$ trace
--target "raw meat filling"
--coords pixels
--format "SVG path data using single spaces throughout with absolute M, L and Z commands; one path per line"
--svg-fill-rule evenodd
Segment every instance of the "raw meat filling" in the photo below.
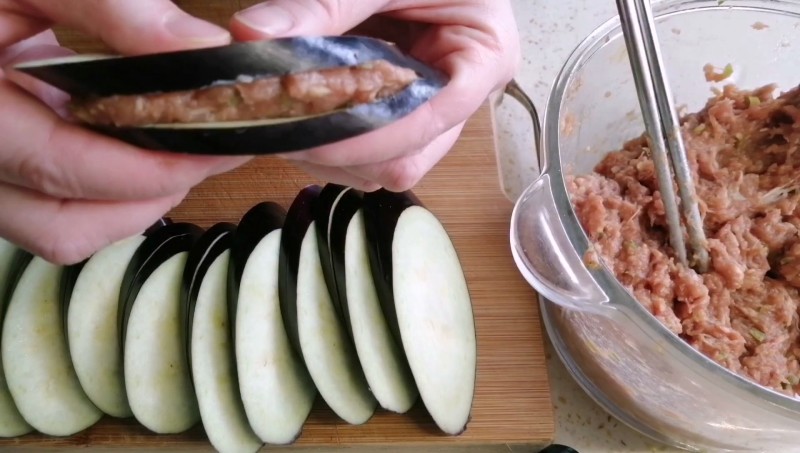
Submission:
M 290 118 L 325 113 L 349 106 L 373 102 L 399 92 L 417 79 L 417 74 L 412 70 L 396 66 L 386 61 L 381 60 L 355 67 L 335 68 L 261 79 L 247 80 L 195 90 L 141 95 L 114 96 L 87 100 L 75 100 L 70 108 L 75 117 L 89 124 L 123 127 L 177 123 L 201 123 L 286 118 Z
M 800 300 L 800 153 L 800 87 L 775 97 L 773 85 L 747 92 L 728 85 L 705 105 L 702 111 L 683 117 L 682 131 L 695 180 L 711 258 L 711 271 L 701 275 L 675 261 L 669 242 L 653 164 L 644 136 L 626 143 L 623 149 L 606 155 L 591 174 L 569 177 L 567 184 L 580 222 L 593 243 L 597 254 L 641 303 L 668 328 L 714 361 L 764 386 L 792 395 L 800 391 L 800 343 L 798 339 L 798 304 Z

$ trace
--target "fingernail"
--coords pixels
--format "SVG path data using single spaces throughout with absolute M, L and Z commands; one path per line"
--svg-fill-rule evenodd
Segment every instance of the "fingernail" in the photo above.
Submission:
M 230 36 L 228 31 L 215 25 L 188 15 L 182 14 L 178 14 L 167 19 L 165 24 L 168 31 L 175 36 L 181 39 L 199 42 L 216 42 L 224 40 Z
M 259 4 L 239 12 L 235 14 L 234 18 L 244 25 L 256 31 L 272 36 L 281 34 L 290 30 L 294 25 L 294 17 L 283 8 L 268 4 Z

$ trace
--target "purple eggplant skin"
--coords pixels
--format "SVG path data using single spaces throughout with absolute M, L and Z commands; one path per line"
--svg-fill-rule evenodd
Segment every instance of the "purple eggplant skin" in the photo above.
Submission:
M 27 267 L 34 258 L 33 254 L 21 248 L 17 248 L 12 259 L 12 264 L 10 265 L 8 274 L 4 276 L 0 276 L 2 278 L 6 278 L 8 282 L 4 294 L 0 295 L 0 321 L 5 319 L 5 314 L 9 303 L 18 282 Z
M 280 205 L 274 202 L 268 201 L 255 205 L 242 216 L 232 239 L 231 252 L 227 276 L 227 297 L 229 318 L 231 322 L 230 334 L 231 341 L 235 341 L 235 321 L 237 312 L 239 288 L 244 269 L 252 252 L 264 237 L 276 230 L 283 228 L 286 217 L 286 210 Z
M 146 280 L 161 264 L 179 253 L 190 251 L 196 242 L 204 232 L 202 228 L 194 224 L 181 222 L 168 224 L 157 229 L 147 236 L 134 253 L 125 271 L 120 289 L 118 317 L 118 330 L 120 334 L 119 345 L 124 350 L 128 318 L 139 291 Z
M 392 246 L 395 228 L 402 213 L 408 208 L 414 206 L 425 207 L 412 191 L 399 192 L 391 192 L 385 189 L 380 189 L 373 192 L 365 193 L 363 197 L 363 210 L 366 236 L 368 244 L 368 255 L 374 282 L 382 310 L 392 333 L 398 344 L 402 344 L 396 311 L 393 291 Z
M 234 43 L 216 47 L 175 51 L 162 53 L 68 62 L 60 61 L 53 63 L 32 61 L 16 65 L 15 69 L 39 79 L 75 97 L 101 97 L 117 95 L 134 95 L 198 89 L 217 83 L 233 82 L 242 77 L 262 78 L 283 76 L 288 74 L 328 68 L 355 66 L 382 59 L 396 65 L 414 70 L 428 84 L 434 87 L 444 87 L 448 78 L 444 73 L 402 52 L 397 46 L 382 40 L 366 37 L 349 35 L 345 36 L 324 36 L 290 37 L 267 40 Z
M 183 274 L 180 296 L 182 331 L 181 337 L 183 341 L 189 368 L 191 370 L 191 339 L 195 307 L 201 284 L 210 266 L 221 254 L 230 249 L 236 229 L 236 224 L 221 222 L 212 226 L 198 239 L 189 252 Z
M 339 294 L 337 290 L 337 283 L 332 261 L 332 252 L 329 243 L 329 229 L 331 225 L 331 217 L 333 210 L 348 187 L 338 184 L 328 183 L 322 189 L 318 197 L 314 207 L 314 218 L 316 229 L 317 241 L 324 279 L 335 308 L 341 319 L 342 311 L 339 301 Z
M 163 217 L 155 222 L 143 232 L 143 236 L 149 236 L 156 231 L 162 227 L 174 223 L 172 219 L 168 217 Z
M 345 246 L 347 230 L 353 218 L 363 206 L 363 192 L 352 188 L 336 184 L 328 183 L 322 190 L 316 212 L 316 222 L 319 251 L 326 283 L 339 317 L 345 325 L 351 340 L 353 339 L 346 293 L 345 252 Z
M 302 243 L 308 229 L 314 220 L 314 210 L 323 188 L 315 184 L 304 187 L 294 199 L 288 211 L 285 226 L 281 238 L 279 264 L 279 297 L 282 317 L 291 345 L 299 357 L 303 357 L 299 339 L 299 329 L 297 311 L 297 279 L 299 268 L 299 260 Z
M 59 284 L 59 294 L 62 320 L 65 339 L 68 343 L 68 325 L 67 327 L 69 305 L 71 301 L 72 293 L 76 282 L 84 266 L 88 262 L 89 258 L 86 258 L 85 260 L 63 268 Z

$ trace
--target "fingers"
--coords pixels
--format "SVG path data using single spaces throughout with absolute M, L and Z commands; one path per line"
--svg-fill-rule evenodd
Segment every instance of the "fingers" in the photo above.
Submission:
M 5 76 L 58 112 L 62 117 L 67 114 L 65 104 L 69 98 L 67 94 L 42 81 L 10 68 L 14 65 L 26 61 L 38 59 L 62 57 L 75 54 L 74 52 L 59 46 L 53 32 L 49 30 L 17 43 L 17 44 L 8 48 L 4 56 L 0 58 L 0 65 L 8 67 Z
M 109 202 L 67 201 L 45 196 L 39 193 L 10 185 L 0 183 L 0 211 L 7 214 L 0 217 L 0 236 L 33 253 L 56 264 L 73 264 L 83 260 L 103 247 L 123 238 L 142 232 L 181 201 L 185 196 L 186 192 L 151 200 L 123 202 Z
M 380 163 L 347 167 L 330 167 L 296 160 L 294 164 L 308 173 L 324 181 L 352 187 L 367 192 L 373 191 L 382 187 L 392 191 L 401 192 L 412 188 L 446 155 L 458 138 L 464 125 L 461 123 L 436 139 L 423 149 L 418 152 Z
M 230 29 L 237 40 L 250 40 L 288 36 L 309 35 L 335 35 L 344 33 L 365 20 L 384 6 L 389 0 L 360 0 L 356 1 L 340 0 L 269 0 L 239 12 L 232 18 Z
M 464 122 L 443 134 L 433 141 L 421 152 L 376 164 L 349 167 L 345 170 L 351 174 L 391 191 L 400 192 L 411 189 L 450 151 L 457 140 L 463 128 Z
M 0 137 L 5 137 L 0 144 L 0 180 L 32 189 L 59 198 L 110 200 L 150 199 L 174 194 L 192 187 L 208 177 L 229 170 L 246 162 L 250 157 L 195 156 L 143 150 L 109 138 L 95 134 L 85 129 L 63 121 L 51 110 L 30 95 L 8 81 L 0 80 Z M 26 118 L 23 123 L 18 118 Z
M 422 105 L 413 113 L 397 122 L 354 138 L 297 152 L 287 153 L 283 156 L 291 160 L 301 160 L 320 165 L 346 167 L 374 163 L 394 159 L 424 149 L 427 144 L 441 133 L 430 102 Z
M 400 158 L 424 149 L 441 134 L 467 119 L 483 102 L 480 96 L 470 92 L 473 88 L 459 80 L 450 83 L 436 96 L 406 117 L 387 126 L 351 139 L 302 151 L 284 154 L 287 159 L 306 161 L 317 165 L 347 167 L 371 164 Z
M 440 69 L 450 76 L 450 81 L 435 97 L 408 116 L 391 125 L 353 139 L 296 153 L 287 154 L 286 158 L 305 161 L 324 166 L 359 166 L 397 159 L 424 148 L 439 135 L 464 121 L 477 110 L 492 92 L 505 85 L 515 74 L 519 58 L 519 47 L 515 22 L 508 2 L 420 0 L 393 0 L 384 5 L 383 11 L 394 18 L 414 22 L 431 24 L 426 28 L 417 27 L 414 44 L 409 51 L 416 57 Z
M 367 192 L 375 191 L 381 187 L 380 185 L 363 178 L 355 174 L 350 173 L 345 169 L 334 167 L 327 167 L 300 161 L 294 162 L 294 164 L 307 173 L 323 181 L 351 187 Z
M 0 46 L 0 66 L 4 66 L 8 65 L 10 61 L 18 56 L 23 51 L 31 47 L 42 45 L 58 45 L 56 37 L 52 30 L 48 29 L 46 30 L 29 34 L 5 46 Z M 0 34 L 2 34 L 2 29 L 0 29 Z M 1 21 L 3 16 L 0 16 Z
M 36 34 L 46 29 L 50 24 L 48 20 L 36 16 L 34 12 L 27 6 L 15 0 L 0 0 L 0 35 L 0 50 L 28 37 Z
M 61 24 L 79 29 L 102 40 L 116 51 L 125 54 L 138 54 L 222 45 L 230 42 L 230 33 L 223 28 L 189 15 L 169 0 L 20 0 L 40 12 L 42 17 Z
M 393 14 L 408 20 L 427 20 L 436 24 L 459 24 L 431 27 L 421 34 L 410 52 L 416 57 L 431 64 L 450 75 L 451 79 L 446 88 L 430 101 L 433 116 L 438 119 L 441 130 L 446 130 L 476 111 L 492 92 L 502 88 L 512 79 L 518 69 L 520 58 L 518 31 L 509 2 L 504 1 L 490 2 L 479 1 L 451 2 L 396 0 L 392 4 L 404 5 L 419 4 Z

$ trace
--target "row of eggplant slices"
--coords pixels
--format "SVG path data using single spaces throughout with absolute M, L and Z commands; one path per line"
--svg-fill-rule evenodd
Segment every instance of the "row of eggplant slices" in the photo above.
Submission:
M 35 431 L 52 436 L 69 436 L 91 427 L 104 416 L 131 417 L 154 433 L 181 433 L 201 422 L 214 449 L 233 452 L 257 451 L 264 444 L 291 444 L 299 438 L 317 395 L 347 424 L 365 424 L 378 409 L 405 414 L 419 399 L 444 435 L 463 434 L 470 418 L 475 386 L 477 348 L 472 303 L 458 254 L 442 223 L 410 192 L 360 192 L 349 187 L 309 185 L 300 191 L 287 211 L 275 202 L 260 202 L 242 217 L 238 225 L 223 222 L 205 230 L 193 224 L 164 221 L 144 233 L 113 243 L 77 266 L 57 266 L 2 241 L 0 248 L 4 318 L 1 342 L 0 435 L 11 438 Z

